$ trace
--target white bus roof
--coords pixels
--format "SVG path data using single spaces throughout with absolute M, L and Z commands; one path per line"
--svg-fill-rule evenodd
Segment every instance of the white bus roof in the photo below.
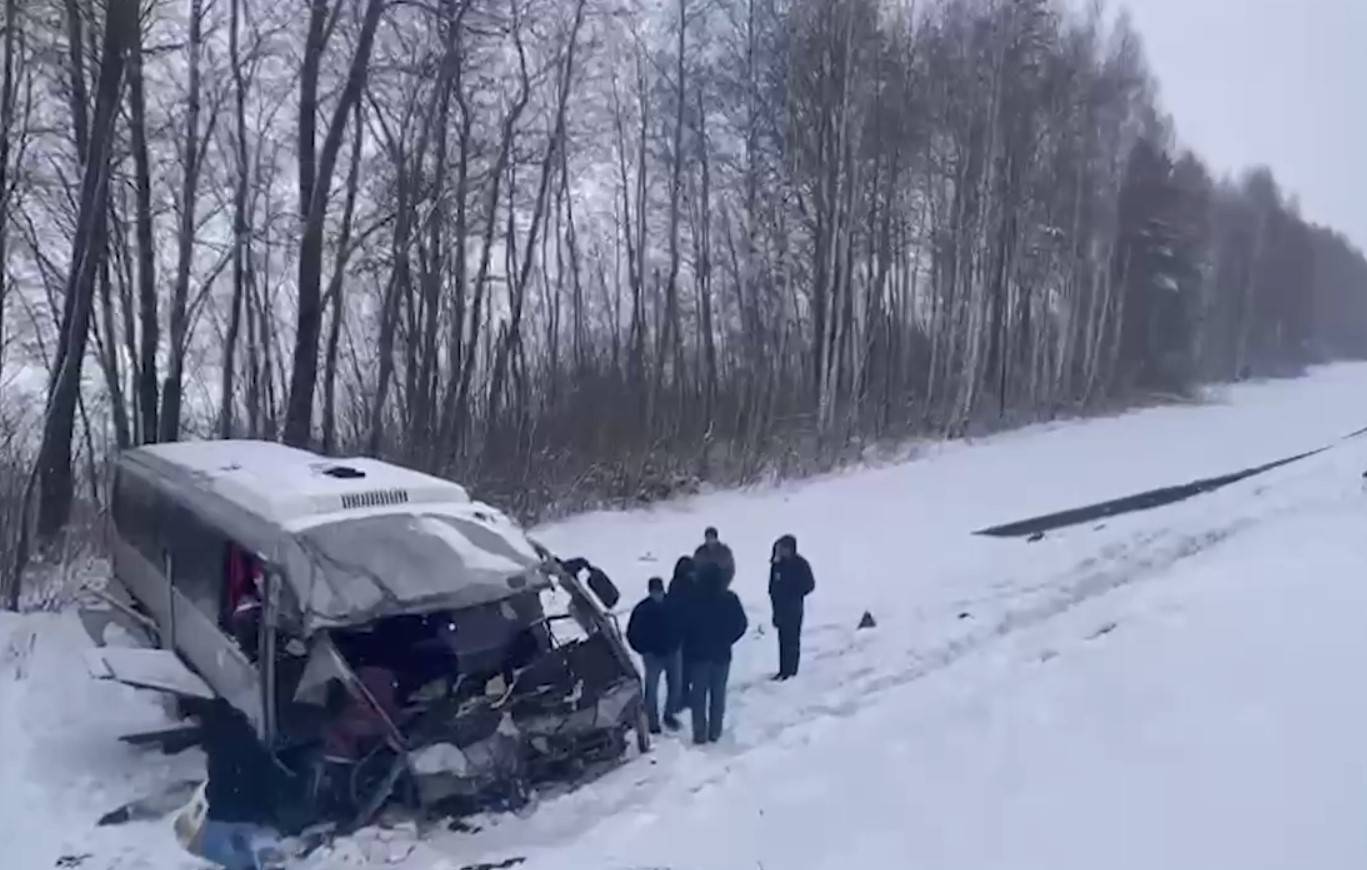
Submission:
M 537 570 L 542 557 L 523 530 L 497 509 L 472 500 L 458 484 L 368 458 L 333 459 L 266 441 L 212 441 L 154 445 L 125 451 L 119 460 L 127 468 L 161 481 L 162 487 L 237 538 L 239 542 L 287 565 L 305 631 L 357 623 L 377 617 L 420 609 L 453 609 L 498 601 L 549 582 Z
M 332 459 L 272 442 L 241 440 L 153 444 L 138 450 L 190 473 L 222 497 L 255 514 L 296 531 L 332 515 L 410 504 L 470 504 L 467 490 L 455 483 L 370 458 Z

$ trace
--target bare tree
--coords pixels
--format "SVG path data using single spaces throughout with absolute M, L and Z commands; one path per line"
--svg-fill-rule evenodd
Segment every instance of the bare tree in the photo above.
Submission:
M 322 444 L 325 453 L 332 453 L 336 448 L 336 393 L 337 365 L 342 323 L 346 307 L 345 286 L 345 273 L 352 246 L 351 242 L 353 217 L 357 198 L 364 130 L 362 121 L 361 104 L 357 102 L 354 109 L 353 137 L 340 234 L 331 278 L 325 304 L 331 306 L 332 315 L 326 347 Z
M 171 304 L 167 374 L 162 391 L 159 440 L 166 443 L 178 440 L 180 433 L 184 359 L 188 349 L 190 285 L 198 219 L 199 184 L 205 155 L 217 118 L 217 112 L 210 111 L 207 125 L 201 123 L 202 95 L 201 57 L 203 48 L 204 0 L 189 0 L 188 21 L 189 32 L 188 59 L 187 111 L 181 152 L 182 172 L 181 187 L 178 201 L 177 264 Z
M 1129 19 L 1048 0 L 948 0 L 924 5 L 872 0 L 752 0 L 731 4 L 626 0 L 609 15 L 585 0 L 311 0 L 300 8 L 243 1 L 140 4 L 128 28 L 108 27 L 134 4 L 2 0 L 4 65 L 0 94 L 0 376 L 29 365 L 51 373 L 38 482 L 43 535 L 54 535 L 75 499 L 98 504 L 106 450 L 203 431 L 320 444 L 326 452 L 367 451 L 461 479 L 517 511 L 665 496 L 699 476 L 731 481 L 811 470 L 856 454 L 864 439 L 960 433 L 1188 389 L 1200 379 L 1291 373 L 1328 356 L 1367 352 L 1367 260 L 1342 237 L 1305 221 L 1269 171 L 1217 182 L 1194 155 L 1178 152 Z M 103 374 L 81 388 L 80 365 L 88 355 Z M 126 62 L 127 102 L 109 72 Z M 37 112 L 36 94 L 63 98 Z M 102 49 L 124 32 L 117 56 Z
M 243 0 L 230 0 L 229 43 L 229 59 L 232 69 L 234 97 L 234 146 L 236 161 L 236 180 L 233 197 L 232 277 L 233 287 L 229 310 L 229 320 L 224 342 L 221 388 L 221 405 L 218 430 L 221 438 L 231 438 L 234 432 L 236 354 L 246 297 L 247 259 L 250 255 L 250 222 L 248 212 L 248 197 L 251 172 L 247 141 L 246 108 L 248 84 L 241 48 L 241 33 L 243 25 Z
M 104 252 L 97 246 L 108 214 L 109 166 L 114 137 L 114 128 L 127 51 L 135 36 L 138 20 L 137 0 L 109 0 L 102 43 L 94 119 L 90 134 L 81 191 L 78 228 L 71 257 L 72 265 L 66 288 L 69 303 L 63 317 L 62 330 L 65 342 L 57 357 L 55 378 L 45 417 L 38 462 L 41 497 L 38 510 L 37 533 L 40 540 L 49 541 L 59 535 L 70 514 L 74 492 L 71 461 L 74 418 L 80 390 L 80 377 L 88 334 L 95 281 Z
M 155 270 L 156 266 L 153 226 L 150 159 L 147 134 L 146 104 L 143 68 L 142 29 L 140 25 L 129 51 L 129 119 L 131 146 L 135 167 L 136 232 L 138 255 L 139 342 L 138 399 L 141 438 L 142 442 L 154 442 L 159 434 L 159 398 L 157 354 L 160 338 L 159 311 Z
M 342 93 L 335 107 L 316 167 L 312 163 L 312 136 L 301 133 L 301 143 L 308 140 L 308 147 L 300 148 L 302 234 L 299 253 L 297 330 L 284 435 L 286 443 L 299 446 L 307 445 L 312 439 L 313 400 L 317 381 L 318 347 L 322 315 L 321 291 L 324 224 L 333 172 L 342 143 L 347 118 L 362 94 L 377 27 L 386 5 L 385 0 L 367 0 L 356 47 Z M 301 131 L 312 129 L 317 84 L 316 73 L 309 82 L 307 73 L 301 85 Z M 306 57 L 318 58 L 326 43 L 325 29 L 311 25 Z M 319 23 L 326 12 L 327 0 L 315 0 L 312 20 Z
M 576 0 L 572 24 L 566 37 L 562 59 L 558 66 L 558 93 L 555 105 L 554 125 L 541 163 L 537 193 L 530 219 L 527 238 L 523 244 L 521 265 L 509 275 L 509 315 L 496 352 L 489 394 L 488 425 L 491 436 L 498 424 L 505 376 L 513 356 L 521 352 L 522 322 L 527 292 L 535 262 L 537 239 L 545 220 L 547 201 L 553 175 L 560 164 L 558 153 L 564 146 L 567 112 L 575 74 L 575 59 L 585 12 L 586 0 Z M 487 446 L 492 447 L 496 440 L 491 438 Z
M 8 342 L 6 318 L 10 291 L 8 245 L 11 205 L 17 184 L 18 164 L 22 161 L 15 159 L 22 153 L 27 137 L 27 122 L 22 129 L 16 124 L 15 112 L 18 84 L 23 73 L 16 55 L 21 42 L 17 0 L 4 0 L 3 71 L 0 75 L 0 386 L 4 385 L 4 368 Z
M 687 85 L 686 38 L 688 25 L 687 0 L 678 0 L 676 25 L 677 31 L 674 99 L 675 111 L 671 145 L 671 162 L 669 196 L 669 263 L 665 289 L 665 307 L 663 329 L 659 338 L 656 393 L 662 388 L 666 362 L 671 366 L 676 389 L 680 389 L 684 378 L 682 330 L 678 287 L 681 262 L 680 237 L 680 206 L 684 153 L 684 129 L 687 101 Z

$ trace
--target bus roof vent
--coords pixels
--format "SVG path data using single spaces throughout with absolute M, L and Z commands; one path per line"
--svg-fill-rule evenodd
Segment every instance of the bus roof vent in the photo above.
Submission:
M 388 489 L 344 494 L 341 498 L 342 507 L 346 510 L 400 505 L 408 503 L 410 499 L 409 492 L 404 489 Z
M 338 465 L 327 467 L 321 474 L 337 479 L 349 480 L 354 479 L 361 479 L 366 476 L 365 472 L 350 466 Z

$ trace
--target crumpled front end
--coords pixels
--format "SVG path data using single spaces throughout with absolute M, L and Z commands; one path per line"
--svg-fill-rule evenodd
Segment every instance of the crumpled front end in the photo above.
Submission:
M 322 632 L 313 638 L 312 650 L 293 691 L 294 701 L 323 714 L 319 726 L 326 786 L 317 795 L 320 804 L 343 808 L 329 814 L 343 822 L 365 823 L 389 800 L 403 801 L 418 809 L 455 814 L 487 808 L 514 808 L 525 802 L 533 787 L 553 783 L 574 784 L 624 757 L 633 729 L 643 750 L 647 745 L 642 722 L 641 681 L 614 621 L 580 582 L 574 572 L 549 559 L 543 567 L 564 612 L 552 612 L 542 591 L 534 589 L 504 600 L 462 610 L 403 615 L 356 628 Z M 595 571 L 595 589 L 610 581 Z
M 547 783 L 576 781 L 600 765 L 620 759 L 626 751 L 626 732 L 635 727 L 640 695 L 639 683 L 633 675 L 623 674 L 608 646 L 609 638 L 597 635 L 551 651 L 518 674 L 511 686 L 498 677 L 490 680 L 483 694 L 454 704 L 433 706 L 412 723 L 405 734 L 409 744 L 409 765 L 421 804 L 431 806 L 453 799 L 478 802 L 515 800 L 530 787 Z

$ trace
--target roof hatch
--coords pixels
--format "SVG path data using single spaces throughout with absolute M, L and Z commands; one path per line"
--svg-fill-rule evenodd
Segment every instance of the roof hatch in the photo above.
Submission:
M 342 465 L 334 465 L 323 470 L 322 474 L 336 479 L 347 480 L 362 479 L 366 477 L 365 472 L 350 466 Z

